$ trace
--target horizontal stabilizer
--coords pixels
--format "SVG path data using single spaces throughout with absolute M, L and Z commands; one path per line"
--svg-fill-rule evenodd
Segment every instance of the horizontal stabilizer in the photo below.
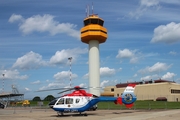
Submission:
M 117 104 L 118 102 L 121 106 L 123 104 L 122 99 L 123 98 L 119 97 L 117 99 Z
M 132 108 L 134 104 L 126 104 L 126 106 L 125 104 L 126 108 Z

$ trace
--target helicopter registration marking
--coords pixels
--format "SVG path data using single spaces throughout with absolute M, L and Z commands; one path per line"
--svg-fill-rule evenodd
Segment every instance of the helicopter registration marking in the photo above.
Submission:
M 64 109 L 64 112 L 78 112 L 78 110 L 76 109 Z

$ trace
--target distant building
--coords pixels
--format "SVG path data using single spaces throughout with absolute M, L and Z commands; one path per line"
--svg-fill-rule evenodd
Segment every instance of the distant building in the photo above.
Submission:
M 173 81 L 161 80 L 162 79 L 158 80 L 154 80 L 138 82 L 133 82 L 118 84 L 115 86 L 110 86 L 105 88 L 103 93 L 100 94 L 103 96 L 116 96 L 114 97 L 121 96 L 125 88 L 128 84 L 136 84 L 135 91 L 135 95 L 137 96 L 137 100 L 151 100 L 155 101 L 159 100 L 170 101 L 180 101 L 180 84 L 176 83 Z

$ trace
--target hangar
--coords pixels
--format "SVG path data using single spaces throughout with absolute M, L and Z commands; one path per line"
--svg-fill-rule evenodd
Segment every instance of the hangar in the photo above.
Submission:
M 17 88 L 13 85 L 12 86 L 12 93 L 10 93 L 4 92 L 0 93 L 0 103 L 1 101 L 4 105 L 9 106 L 13 100 L 15 102 L 20 101 L 24 99 L 24 94 L 20 94 Z
M 101 96 L 113 96 L 117 97 L 121 95 L 122 94 L 125 88 L 128 84 L 136 84 L 135 91 L 135 95 L 137 96 L 137 100 L 145 100 L 162 101 L 167 101 L 176 102 L 180 101 L 180 84 L 177 83 L 173 81 L 164 80 L 158 79 L 160 80 L 154 80 L 138 82 L 124 83 L 118 84 L 115 86 L 111 86 L 105 87 L 103 93 L 102 91 Z

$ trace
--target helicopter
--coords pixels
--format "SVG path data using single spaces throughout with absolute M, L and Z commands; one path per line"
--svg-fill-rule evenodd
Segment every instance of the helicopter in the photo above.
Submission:
M 116 104 L 125 105 L 127 109 L 128 108 L 132 108 L 133 107 L 133 103 L 136 101 L 136 97 L 134 93 L 135 85 L 136 84 L 129 84 L 125 89 L 121 96 L 119 97 L 113 97 L 97 96 L 90 93 L 87 93 L 84 89 L 86 88 L 82 88 L 78 86 L 76 86 L 73 88 L 68 89 L 61 92 L 59 92 L 59 94 L 62 93 L 69 91 L 74 90 L 73 92 L 62 96 L 53 100 L 49 103 L 50 108 L 52 108 L 55 112 L 56 110 L 58 115 L 62 115 L 65 113 L 77 113 L 81 114 L 83 112 L 87 111 L 92 108 L 95 109 L 97 109 L 97 103 L 99 102 L 110 101 L 115 103 Z

